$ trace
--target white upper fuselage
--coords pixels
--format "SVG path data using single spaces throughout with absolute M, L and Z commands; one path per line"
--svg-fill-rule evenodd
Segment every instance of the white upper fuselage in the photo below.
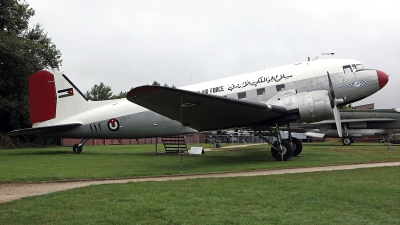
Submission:
M 200 92 L 202 93 L 219 95 L 221 96 L 228 95 L 255 89 L 262 87 L 268 87 L 289 82 L 292 82 L 306 80 L 320 76 L 326 76 L 327 71 L 331 74 L 343 72 L 343 65 L 361 64 L 360 61 L 349 59 L 319 59 L 317 60 L 304 62 L 253 72 L 234 76 L 186 86 L 179 88 L 181 89 Z

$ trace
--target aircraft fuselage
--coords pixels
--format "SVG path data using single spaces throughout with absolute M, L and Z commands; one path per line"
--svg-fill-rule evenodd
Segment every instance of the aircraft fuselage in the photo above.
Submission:
M 280 101 L 279 94 L 309 92 L 321 90 L 329 90 L 327 71 L 331 77 L 336 97 L 342 99 L 344 104 L 352 103 L 368 96 L 380 90 L 387 83 L 387 75 L 380 71 L 360 68 L 361 62 L 349 59 L 320 59 L 320 60 L 304 62 L 255 72 L 182 87 L 180 89 L 201 93 L 267 104 L 272 99 L 276 105 L 280 105 L 290 110 L 296 109 L 297 104 L 289 104 Z M 132 138 L 155 137 L 194 133 L 200 131 L 187 126 L 183 126 L 179 121 L 170 119 L 133 103 L 125 99 L 101 101 L 86 101 L 85 96 L 79 96 L 80 91 L 66 78 L 59 72 L 54 70 L 49 72 L 54 75 L 56 90 L 59 94 L 56 100 L 56 109 L 54 117 L 49 114 L 52 118 L 34 123 L 33 128 L 52 126 L 75 123 L 81 124 L 81 126 L 56 132 L 42 132 L 41 135 L 51 137 L 82 138 Z M 216 104 L 214 110 L 219 110 Z M 68 92 L 74 93 L 69 97 Z M 314 109 L 309 110 L 312 114 Z

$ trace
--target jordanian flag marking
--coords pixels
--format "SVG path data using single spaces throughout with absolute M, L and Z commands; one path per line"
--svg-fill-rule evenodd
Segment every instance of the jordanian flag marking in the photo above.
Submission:
M 58 93 L 58 97 L 61 98 L 72 96 L 73 96 L 73 88 L 66 88 L 68 89 L 59 90 Z

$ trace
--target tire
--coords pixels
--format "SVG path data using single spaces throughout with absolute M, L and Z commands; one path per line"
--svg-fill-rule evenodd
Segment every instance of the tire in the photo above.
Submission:
M 293 153 L 293 156 L 298 156 L 302 151 L 303 146 L 301 141 L 297 138 L 293 138 L 292 136 Z
M 352 141 L 350 138 L 346 137 L 342 139 L 342 141 L 343 145 L 347 146 L 351 145 Z
M 80 154 L 82 151 L 82 146 L 79 146 L 79 144 L 75 144 L 73 147 L 73 152 L 76 154 Z
M 292 157 L 293 153 L 293 147 L 291 143 L 287 140 L 282 140 L 281 143 L 283 152 L 282 156 L 281 153 L 277 150 L 278 148 L 278 143 L 277 141 L 273 144 L 275 148 L 271 147 L 271 153 L 274 158 L 278 161 L 287 161 Z

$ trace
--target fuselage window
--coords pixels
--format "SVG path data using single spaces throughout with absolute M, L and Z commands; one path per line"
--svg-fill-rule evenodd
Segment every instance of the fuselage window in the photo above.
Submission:
M 343 66 L 343 69 L 344 73 L 348 73 L 352 72 L 352 69 L 350 65 L 346 65 L 348 66 Z
M 242 92 L 238 93 L 238 99 L 241 99 L 246 98 L 246 92 Z
M 265 88 L 259 88 L 261 89 L 257 89 L 257 95 L 261 95 L 265 94 Z
M 277 84 L 276 89 L 278 92 L 281 91 L 285 90 L 285 85 L 283 84 L 279 84 L 281 85 L 278 85 Z

